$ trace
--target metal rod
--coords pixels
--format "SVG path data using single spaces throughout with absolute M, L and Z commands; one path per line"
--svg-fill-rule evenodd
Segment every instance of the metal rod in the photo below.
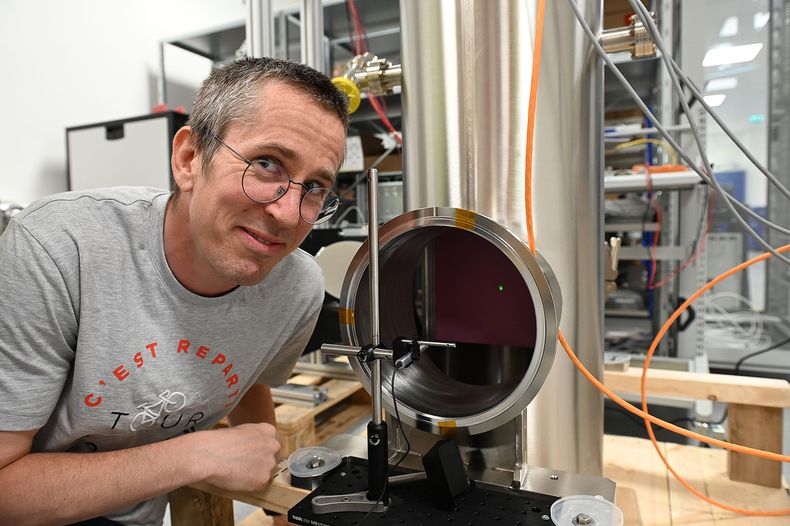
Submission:
M 273 57 L 275 48 L 274 41 L 274 22 L 272 6 L 272 0 L 248 0 L 248 13 L 246 27 L 247 50 L 250 57 Z
M 362 348 L 335 344 L 322 344 L 321 351 L 327 354 L 350 356 L 356 357 L 361 349 Z M 373 354 L 374 358 L 391 360 L 393 356 L 393 351 L 386 349 L 375 349 Z
M 323 8 L 321 0 L 302 0 L 301 9 L 300 37 L 301 49 L 301 61 L 305 64 L 321 72 L 325 72 L 324 55 L 324 29 Z
M 378 253 L 379 249 L 378 230 L 377 190 L 378 186 L 378 170 L 372 167 L 368 172 L 368 226 L 370 294 L 370 321 L 371 325 L 370 344 L 376 346 L 380 345 L 379 310 L 379 268 Z M 372 364 L 372 396 L 373 410 L 372 419 L 375 424 L 380 424 L 382 420 L 382 405 L 381 364 L 379 360 L 374 360 Z
M 162 105 L 166 105 L 167 101 L 166 72 L 165 74 L 165 42 L 159 42 L 159 76 L 157 85 L 158 87 L 158 104 Z
M 356 347 L 342 345 L 336 344 L 321 344 L 321 351 L 328 354 L 350 356 L 356 357 L 358 352 L 359 352 L 360 348 Z
M 417 342 L 421 345 L 424 345 L 429 347 L 450 348 L 456 348 L 456 343 L 444 342 L 426 341 L 420 340 Z

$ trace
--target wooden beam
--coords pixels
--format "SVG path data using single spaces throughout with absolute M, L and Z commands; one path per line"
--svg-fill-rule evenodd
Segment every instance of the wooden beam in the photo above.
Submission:
M 731 442 L 768 451 L 781 452 L 782 448 L 782 427 L 783 409 L 736 404 L 731 403 L 728 408 L 729 436 Z M 728 456 L 728 473 L 731 480 L 746 482 L 774 488 L 780 488 L 782 484 L 782 465 L 778 462 L 759 458 L 729 451 Z
M 270 483 L 262 490 L 249 492 L 229 491 L 204 483 L 195 484 L 190 487 L 198 490 L 234 500 L 261 507 L 267 510 L 284 514 L 311 492 L 304 489 L 292 487 L 290 483 L 290 474 L 288 470 L 287 461 L 282 461 L 278 467 L 278 471 Z
M 650 369 L 648 376 L 647 391 L 652 396 L 658 396 L 697 400 L 708 400 L 778 408 L 790 407 L 790 383 L 783 380 L 729 375 Z M 632 368 L 627 371 L 605 371 L 605 386 L 618 393 L 640 394 L 641 369 Z
M 234 526 L 233 504 L 231 499 L 190 487 L 183 487 L 173 491 L 168 495 L 170 504 L 170 514 L 172 526 Z

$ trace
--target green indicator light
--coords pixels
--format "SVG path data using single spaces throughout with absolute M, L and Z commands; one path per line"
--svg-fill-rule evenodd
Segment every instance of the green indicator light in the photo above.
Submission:
M 499 284 L 497 288 L 498 291 L 500 292 L 504 292 L 505 288 L 503 284 Z

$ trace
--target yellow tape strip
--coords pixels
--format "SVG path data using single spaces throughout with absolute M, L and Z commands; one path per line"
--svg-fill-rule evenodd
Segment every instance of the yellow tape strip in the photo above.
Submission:
M 456 209 L 455 216 L 455 226 L 462 229 L 471 230 L 475 227 L 476 223 L 476 213 L 471 211 L 460 209 Z
M 350 309 L 344 308 L 340 308 L 338 312 L 339 312 L 339 321 L 341 325 L 354 325 L 354 311 Z
M 443 429 L 446 428 L 456 428 L 458 423 L 454 420 L 448 420 L 446 421 L 442 421 L 438 422 L 438 426 Z

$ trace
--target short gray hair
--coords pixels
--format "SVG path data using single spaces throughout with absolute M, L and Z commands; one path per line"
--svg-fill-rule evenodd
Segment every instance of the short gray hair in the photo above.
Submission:
M 204 172 L 208 167 L 219 146 L 214 137 L 222 138 L 230 125 L 253 115 L 260 91 L 268 82 L 279 82 L 299 90 L 330 112 L 335 113 L 346 129 L 349 121 L 346 97 L 338 90 L 327 76 L 303 64 L 272 58 L 244 58 L 229 64 L 215 68 L 198 89 L 187 124 L 196 136 L 196 149 L 202 156 Z M 174 190 L 178 195 L 178 186 Z

